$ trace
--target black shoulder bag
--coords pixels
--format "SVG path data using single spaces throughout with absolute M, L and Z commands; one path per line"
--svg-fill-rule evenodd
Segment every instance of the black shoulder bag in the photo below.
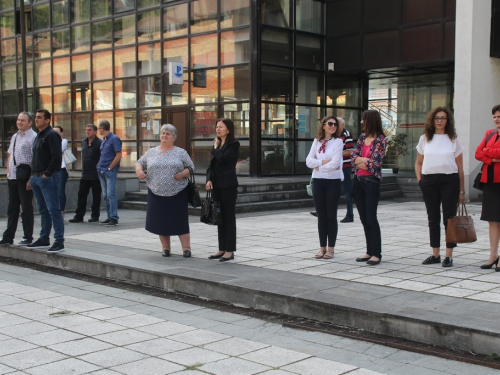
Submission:
M 481 183 L 482 171 L 482 170 L 484 166 L 484 162 L 483 165 L 481 167 L 480 171 L 476 177 L 474 181 L 473 186 L 474 188 L 479 190 L 482 191 L 484 183 Z M 485 142 L 485 146 L 495 133 L 497 133 L 496 130 L 493 130 L 488 136 Z
M 16 163 L 15 154 L 15 148 L 18 132 L 15 136 L 13 147 L 13 162 L 16 169 L 16 178 L 17 180 L 26 181 L 30 179 L 31 175 L 31 166 L 28 164 L 21 164 L 17 165 Z

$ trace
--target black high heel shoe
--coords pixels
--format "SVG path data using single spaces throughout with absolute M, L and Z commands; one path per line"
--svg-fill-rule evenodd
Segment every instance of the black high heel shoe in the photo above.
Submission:
M 484 264 L 479 267 L 482 269 L 491 269 L 495 264 L 495 268 L 497 272 L 500 272 L 500 271 L 497 266 L 499 262 L 500 258 L 500 256 L 498 256 L 494 262 L 490 264 Z
M 229 261 L 234 259 L 234 255 L 235 254 L 231 255 L 231 257 L 224 258 L 226 257 L 221 257 L 219 260 L 219 262 L 224 262 Z
M 218 259 L 222 257 L 225 253 L 223 252 L 222 254 L 216 255 L 212 255 L 207 258 L 211 260 L 215 259 Z

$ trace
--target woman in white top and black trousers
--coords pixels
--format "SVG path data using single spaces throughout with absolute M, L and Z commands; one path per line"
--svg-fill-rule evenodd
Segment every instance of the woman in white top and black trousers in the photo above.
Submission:
M 415 166 L 416 176 L 422 192 L 427 211 L 430 236 L 430 245 L 433 251 L 433 255 L 424 260 L 422 264 L 426 265 L 438 263 L 442 263 L 442 267 L 451 267 L 453 263 L 452 252 L 457 243 L 446 243 L 446 252 L 445 259 L 441 262 L 440 251 L 440 210 L 442 205 L 444 226 L 446 231 L 448 219 L 456 215 L 458 202 L 465 203 L 463 160 L 463 148 L 456 134 L 453 115 L 447 107 L 437 107 L 428 114 L 423 135 L 420 138 L 417 148 L 417 157 Z
M 317 136 L 306 159 L 306 165 L 313 170 L 312 177 L 313 193 L 313 197 L 318 219 L 318 228 L 320 243 L 320 249 L 314 258 L 319 259 L 331 259 L 334 254 L 334 249 L 338 232 L 337 211 L 341 193 L 341 184 L 344 178 L 342 169 L 343 161 L 342 153 L 343 149 L 343 142 L 340 137 L 341 133 L 337 118 L 332 116 L 327 116 L 321 120 L 318 130 Z M 326 248 L 328 244 L 328 251 Z

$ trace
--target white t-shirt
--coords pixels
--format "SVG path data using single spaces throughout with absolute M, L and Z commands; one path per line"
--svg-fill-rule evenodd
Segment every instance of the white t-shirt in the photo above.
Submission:
M 422 168 L 422 174 L 426 175 L 433 174 L 449 174 L 458 173 L 458 167 L 455 160 L 459 155 L 463 153 L 463 148 L 458 138 L 452 141 L 447 134 L 434 134 L 433 138 L 429 143 L 427 140 L 425 135 L 422 135 L 416 148 L 419 154 L 424 155 L 424 158 Z
M 342 170 L 343 160 L 342 154 L 343 146 L 343 142 L 341 138 L 334 139 L 331 139 L 325 143 L 325 152 L 320 152 L 318 151 L 323 142 L 315 139 L 306 160 L 307 167 L 313 169 L 312 178 L 327 179 L 339 179 L 343 181 L 344 175 Z M 331 160 L 331 161 L 323 165 L 321 160 Z M 317 170 L 313 168 L 319 168 Z

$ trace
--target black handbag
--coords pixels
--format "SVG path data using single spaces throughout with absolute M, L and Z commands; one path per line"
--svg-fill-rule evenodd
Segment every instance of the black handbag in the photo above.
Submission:
M 481 191 L 483 190 L 483 187 L 484 183 L 481 183 L 482 171 L 484 164 L 481 167 L 481 172 L 479 172 L 474 180 L 473 187 L 474 188 Z M 485 146 L 491 138 L 496 132 L 494 129 L 488 136 L 485 142 Z
M 194 174 L 192 168 L 189 167 L 190 172 L 190 176 L 188 180 L 188 187 L 187 185 L 188 193 L 188 201 L 194 209 L 201 206 L 201 198 L 198 190 L 196 186 Z
M 213 225 L 219 225 L 222 221 L 220 204 L 218 201 L 214 201 L 212 197 L 212 193 L 209 189 L 207 192 L 206 198 L 202 200 L 201 207 L 201 212 L 200 221 L 206 224 Z
M 17 133 L 14 141 L 13 148 L 13 162 L 16 169 L 16 178 L 17 180 L 26 181 L 30 179 L 32 171 L 31 170 L 31 166 L 28 164 L 18 164 L 16 163 L 15 154 L 15 147 L 17 139 Z

